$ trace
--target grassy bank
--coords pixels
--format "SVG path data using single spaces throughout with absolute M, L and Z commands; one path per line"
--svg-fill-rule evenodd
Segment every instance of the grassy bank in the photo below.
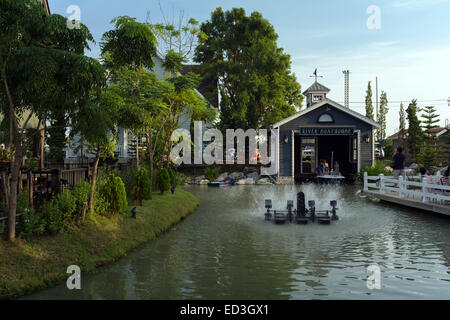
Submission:
M 78 265 L 83 273 L 91 271 L 98 267 L 123 257 L 129 251 L 144 243 L 154 239 L 197 208 L 200 201 L 187 191 L 178 188 L 175 194 L 154 195 L 153 200 L 145 201 L 143 207 L 138 207 L 137 219 L 131 219 L 130 207 L 122 214 L 111 219 L 100 216 L 90 217 L 80 229 L 74 229 L 58 235 L 41 237 L 30 241 L 18 240 L 13 245 L 0 239 L 0 299 L 12 298 L 54 285 L 64 280 L 69 276 L 66 272 L 68 265 Z

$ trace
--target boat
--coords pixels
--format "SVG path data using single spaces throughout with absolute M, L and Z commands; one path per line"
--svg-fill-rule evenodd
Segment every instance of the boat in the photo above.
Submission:
M 345 181 L 345 177 L 341 175 L 318 175 L 317 177 L 316 175 L 317 182 L 323 184 L 339 184 L 344 182 Z
M 230 179 L 232 178 L 216 182 L 212 182 L 208 183 L 208 186 L 211 187 L 221 187 L 230 186 L 234 184 L 234 179 Z

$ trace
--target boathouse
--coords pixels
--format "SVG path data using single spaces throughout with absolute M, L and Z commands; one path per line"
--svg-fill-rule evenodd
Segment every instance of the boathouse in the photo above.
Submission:
M 326 160 L 331 167 L 333 161 L 338 161 L 341 174 L 350 179 L 362 168 L 373 165 L 375 160 L 374 134 L 376 129 L 380 127 L 378 123 L 353 110 L 327 98 L 330 89 L 316 81 L 303 93 L 306 98 L 307 108 L 273 125 L 274 129 L 278 130 L 279 143 L 278 148 L 278 182 L 283 183 L 290 183 L 312 179 L 316 176 L 316 170 L 320 160 Z

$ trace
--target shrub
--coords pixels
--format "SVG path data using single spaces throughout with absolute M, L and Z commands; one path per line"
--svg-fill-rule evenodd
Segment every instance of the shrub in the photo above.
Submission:
M 18 194 L 17 199 L 17 203 L 16 212 L 20 214 L 21 213 L 23 213 L 27 210 L 25 209 L 29 209 L 29 200 L 28 193 L 29 192 L 25 191 L 20 194 Z
M 176 176 L 176 185 L 185 185 L 187 183 L 187 179 L 185 175 L 182 173 L 178 173 Z
M 106 207 L 106 211 L 102 212 L 107 215 L 113 215 L 117 214 L 121 211 L 128 206 L 126 193 L 124 184 L 121 178 L 117 177 L 113 174 L 109 174 L 99 190 L 100 194 L 99 195 L 102 200 L 104 200 Z
M 45 219 L 35 212 L 30 210 L 26 210 L 24 214 L 19 221 L 18 233 L 21 238 L 28 239 L 42 235 L 46 229 L 46 223 Z
M 62 213 L 65 221 L 68 224 L 72 223 L 75 217 L 77 208 L 76 198 L 73 196 L 71 192 L 66 190 L 62 193 L 57 195 L 54 201 Z
M 376 165 L 378 166 L 370 167 L 367 166 L 361 170 L 357 175 L 357 177 L 359 180 L 363 180 L 364 178 L 364 172 L 367 172 L 368 176 L 377 176 L 381 174 L 383 174 L 386 176 L 392 176 L 393 174 L 393 172 L 386 169 L 384 165 Z
M 209 181 L 211 182 L 215 180 L 219 175 L 220 173 L 220 169 L 218 168 L 207 167 L 204 172 L 204 174 Z
M 64 231 L 65 225 L 64 213 L 60 209 L 57 201 L 53 201 L 47 202 L 43 205 L 43 218 L 45 219 L 46 223 L 47 230 L 51 233 L 56 233 Z
M 156 182 L 157 186 L 160 191 L 161 194 L 170 189 L 171 185 L 170 184 L 170 177 L 168 172 L 167 169 L 163 168 L 158 173 L 156 177 Z
M 148 200 L 152 198 L 152 187 L 150 179 L 148 175 L 148 170 L 145 168 L 141 168 L 137 174 L 135 179 L 136 183 L 134 190 L 134 194 L 135 200 L 139 200 L 140 202 L 143 200 Z
M 170 186 L 174 186 L 176 181 L 175 180 L 175 176 L 173 170 L 169 167 L 166 169 L 169 177 L 169 180 Z
M 89 197 L 90 185 L 88 181 L 83 181 L 75 186 L 73 190 L 72 189 L 72 194 L 75 200 L 76 206 L 76 214 L 81 214 L 83 207 L 83 206 L 86 201 L 87 204 Z

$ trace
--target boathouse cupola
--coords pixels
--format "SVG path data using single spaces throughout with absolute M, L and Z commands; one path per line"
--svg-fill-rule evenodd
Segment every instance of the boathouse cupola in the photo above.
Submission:
M 326 99 L 326 96 L 330 91 L 331 90 L 316 81 L 302 94 L 306 97 L 307 104 L 307 108 L 308 108 L 317 103 L 320 103 Z

